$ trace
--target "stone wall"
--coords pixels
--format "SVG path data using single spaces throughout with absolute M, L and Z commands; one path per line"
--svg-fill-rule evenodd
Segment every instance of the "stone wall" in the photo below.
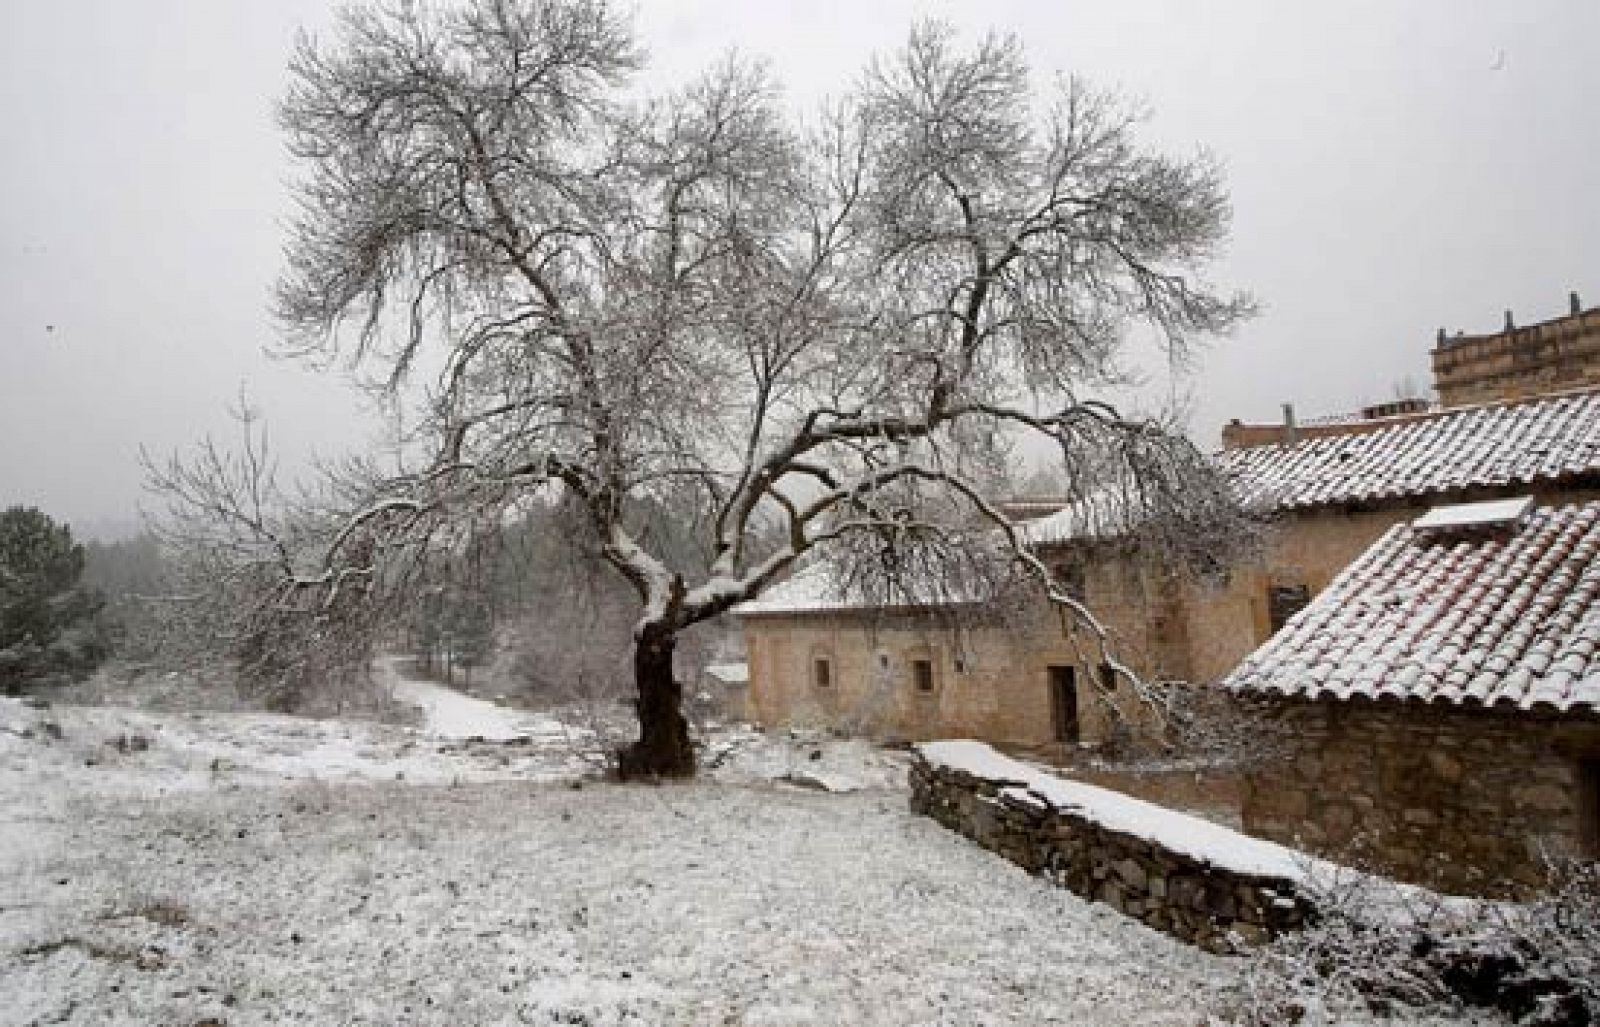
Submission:
M 981 776 L 928 761 L 919 753 L 913 757 L 910 775 L 911 808 L 1037 874 L 1088 899 L 1101 902 L 1160 931 L 1214 952 L 1233 953 L 1303 925 L 1313 912 L 1310 902 L 1295 882 L 1286 877 L 1253 875 L 1207 862 L 1149 840 L 1109 828 L 1081 813 L 1059 808 L 1018 780 Z
M 1282 707 L 1290 756 L 1247 776 L 1241 815 L 1246 832 L 1338 859 L 1362 863 L 1394 877 L 1453 893 L 1500 897 L 1523 897 L 1546 884 L 1545 856 L 1595 855 L 1585 806 L 1596 799 L 1585 792 L 1584 768 L 1600 758 L 1600 718 L 1465 710 L 1421 704 L 1285 701 Z
M 1445 407 L 1507 400 L 1600 384 L 1600 307 L 1533 325 L 1486 335 L 1442 337 L 1431 354 L 1436 388 Z
M 1227 674 L 1272 634 L 1269 593 L 1273 586 L 1304 586 L 1312 599 L 1394 524 L 1421 515 L 1428 507 L 1401 506 L 1369 511 L 1313 510 L 1284 516 L 1269 529 L 1260 557 L 1232 568 L 1220 581 L 1191 584 L 1183 605 L 1188 643 L 1183 679 L 1198 682 L 1212 682 Z

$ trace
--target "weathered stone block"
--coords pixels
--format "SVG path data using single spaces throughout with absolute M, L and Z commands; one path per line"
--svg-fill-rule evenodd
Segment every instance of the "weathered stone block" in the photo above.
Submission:
M 1113 866 L 1116 875 L 1131 888 L 1142 891 L 1146 888 L 1148 877 L 1146 870 L 1142 865 L 1132 858 L 1124 858 L 1116 862 Z
M 1242 921 L 1234 921 L 1229 927 L 1229 931 L 1247 946 L 1256 947 L 1264 944 L 1270 940 L 1270 934 L 1262 927 L 1254 923 Z

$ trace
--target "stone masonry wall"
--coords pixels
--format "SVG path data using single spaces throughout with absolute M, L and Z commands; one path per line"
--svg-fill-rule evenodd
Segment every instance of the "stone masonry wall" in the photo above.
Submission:
M 1114 831 L 1085 817 L 1055 807 L 1033 793 L 1016 790 L 1021 782 L 979 777 L 965 771 L 931 764 L 919 755 L 914 756 L 910 774 L 912 811 L 929 817 L 1019 865 L 1087 899 L 1099 901 L 1162 932 L 1214 952 L 1233 953 L 1304 925 L 1314 910 L 1296 883 L 1286 878 L 1254 876 L 1205 863 L 1145 839 Z
M 1583 765 L 1600 757 L 1600 718 L 1479 711 L 1368 702 L 1284 702 L 1282 715 L 1290 753 L 1247 776 L 1241 817 L 1246 832 L 1338 859 L 1359 862 L 1398 878 L 1453 893 L 1518 898 L 1540 889 L 1546 883 L 1546 856 L 1584 856 L 1585 837 Z
M 1104 692 L 1095 684 L 1099 652 L 1090 635 L 1042 601 L 999 622 L 955 628 L 937 618 L 868 610 L 747 616 L 742 621 L 750 670 L 751 715 L 762 724 L 824 726 L 902 742 L 966 736 L 1064 761 L 1075 758 L 1077 747 L 1056 743 L 1049 680 L 1051 666 L 1072 666 L 1076 675 L 1081 745 L 1096 748 L 1115 738 L 1121 725 L 1136 733 L 1148 726 L 1149 712 L 1124 685 Z M 1104 558 L 1084 567 L 1089 605 L 1112 633 L 1115 656 L 1151 678 L 1181 677 L 1183 668 L 1164 662 L 1157 605 L 1133 564 Z M 929 660 L 933 670 L 932 689 L 919 691 L 910 671 L 914 660 Z M 820 687 L 812 669 L 819 658 L 831 664 L 829 684 Z
M 1600 307 L 1537 324 L 1487 335 L 1442 338 L 1431 354 L 1436 388 L 1444 406 L 1449 407 L 1511 399 L 1600 384 Z

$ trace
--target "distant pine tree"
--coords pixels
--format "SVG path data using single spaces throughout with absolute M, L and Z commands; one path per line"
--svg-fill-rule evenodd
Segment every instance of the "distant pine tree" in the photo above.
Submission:
M 0 513 L 0 691 L 15 693 L 31 685 L 65 676 L 70 678 L 88 673 L 106 657 L 108 646 L 99 615 L 103 602 L 98 592 L 83 585 L 84 547 L 74 543 L 69 526 L 56 524 L 51 518 L 34 508 L 14 507 Z

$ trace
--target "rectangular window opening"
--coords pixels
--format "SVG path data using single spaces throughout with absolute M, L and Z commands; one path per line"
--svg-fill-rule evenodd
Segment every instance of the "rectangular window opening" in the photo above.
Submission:
M 1310 588 L 1303 584 L 1273 586 L 1268 591 L 1269 618 L 1271 633 L 1275 634 L 1283 628 L 1294 615 L 1310 603 Z
M 831 664 L 829 659 L 820 657 L 814 660 L 813 675 L 814 684 L 820 688 L 830 687 L 832 683 Z
M 929 659 L 916 659 L 911 661 L 915 686 L 918 692 L 928 693 L 934 690 L 933 664 Z

